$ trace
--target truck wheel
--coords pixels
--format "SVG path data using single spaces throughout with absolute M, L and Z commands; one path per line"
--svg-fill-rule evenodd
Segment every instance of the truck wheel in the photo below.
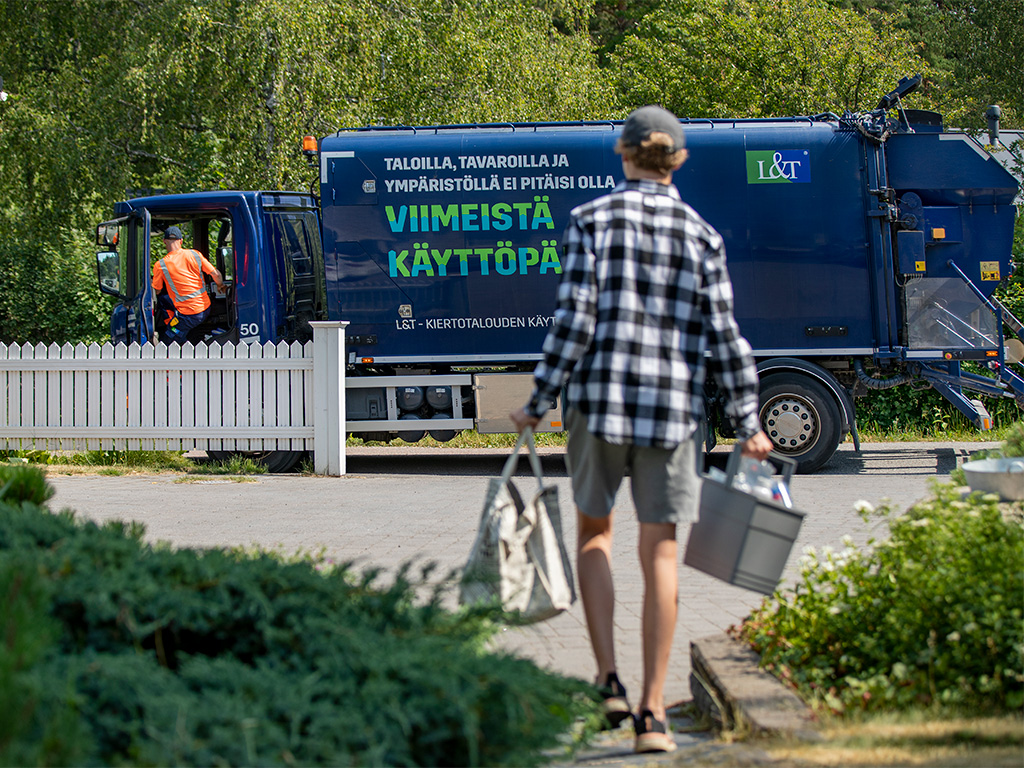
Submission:
M 286 473 L 293 469 L 307 454 L 303 451 L 291 451 L 277 450 L 275 451 L 258 451 L 254 452 L 234 451 L 207 451 L 207 456 L 216 461 L 228 461 L 234 454 L 249 459 L 266 467 L 268 473 Z
M 797 461 L 797 473 L 812 473 L 828 462 L 837 448 L 841 431 L 839 405 L 824 386 L 810 377 L 792 373 L 778 373 L 766 377 L 761 381 L 759 418 L 762 428 L 774 444 L 774 450 Z

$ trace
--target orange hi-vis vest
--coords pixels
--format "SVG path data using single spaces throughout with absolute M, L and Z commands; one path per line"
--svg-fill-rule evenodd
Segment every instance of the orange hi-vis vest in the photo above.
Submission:
M 165 285 L 177 311 L 182 314 L 193 315 L 203 311 L 210 306 L 210 300 L 207 294 L 202 276 L 203 271 L 213 275 L 215 270 L 212 264 L 196 250 L 180 249 L 158 261 L 153 270 L 153 286 L 155 291 L 159 291 Z

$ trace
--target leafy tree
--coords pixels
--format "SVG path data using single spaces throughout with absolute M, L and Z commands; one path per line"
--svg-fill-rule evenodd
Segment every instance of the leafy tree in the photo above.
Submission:
M 942 16 L 942 4 L 936 0 L 829 0 L 829 4 L 838 9 L 853 10 L 870 22 L 881 33 L 888 26 L 894 26 L 913 42 L 928 63 L 934 77 L 939 77 L 950 70 L 945 41 L 946 33 Z
M 596 67 L 586 26 L 589 3 L 561 2 L 536 5 L 492 0 L 453 3 L 448 0 L 420 0 L 404 5 L 400 23 L 371 25 L 381 34 L 373 43 L 382 53 L 380 80 L 374 89 L 377 94 L 373 113 L 364 117 L 386 123 L 426 124 L 467 122 L 582 119 L 607 112 L 612 98 Z
M 609 64 L 609 54 L 623 41 L 635 34 L 635 30 L 642 19 L 658 7 L 662 0 L 595 0 L 593 13 L 590 23 L 590 32 L 597 49 L 599 61 L 603 67 Z
M 1024 0 L 829 0 L 837 7 L 853 9 L 873 24 L 881 34 L 885 24 L 894 25 L 917 46 L 929 65 L 930 73 L 923 92 L 933 108 L 945 114 L 947 124 L 962 128 L 980 128 L 984 126 L 984 111 L 989 104 L 999 104 L 1003 109 L 1003 120 L 1009 126 L 1024 126 L 1024 43 Z
M 620 91 L 627 104 L 660 103 L 681 115 L 696 117 L 756 117 L 868 109 L 901 77 L 926 68 L 902 32 L 890 25 L 882 35 L 855 11 L 833 8 L 824 0 L 667 0 L 641 22 L 635 37 L 625 40 L 612 55 Z
M 1024 0 L 949 0 L 943 3 L 943 27 L 947 32 L 947 54 L 952 63 L 951 77 L 946 86 L 948 93 L 959 96 L 959 108 L 951 112 L 956 124 L 965 127 L 983 126 L 985 108 L 990 104 L 1000 104 L 1003 109 L 1003 118 L 1008 126 L 1024 127 Z
M 27 50 L 0 65 L 24 70 L 20 80 L 32 113 L 23 122 L 48 120 L 81 136 L 82 153 L 73 159 L 73 166 L 92 170 L 86 185 L 118 189 L 155 186 L 177 191 L 215 185 L 234 187 L 293 186 L 309 177 L 298 150 L 304 132 L 320 134 L 346 126 L 370 123 L 413 124 L 467 121 L 582 118 L 608 100 L 593 63 L 587 34 L 557 32 L 554 21 L 584 13 L 573 0 L 540 4 L 494 0 L 412 0 L 408 2 L 336 0 L 315 4 L 289 0 L 154 0 L 143 5 L 127 0 L 108 0 L 100 16 L 114 29 L 131 30 L 123 40 L 110 40 L 109 29 L 94 33 L 96 3 L 72 3 L 68 10 L 45 4 L 38 45 L 13 45 Z M 25 1 L 23 25 L 40 7 Z

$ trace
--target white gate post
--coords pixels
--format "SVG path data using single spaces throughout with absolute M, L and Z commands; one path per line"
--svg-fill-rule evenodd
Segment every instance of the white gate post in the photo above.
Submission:
M 345 394 L 345 329 L 349 323 L 344 321 L 310 322 L 313 329 L 313 369 L 314 467 L 316 473 L 340 477 L 346 473 L 345 458 L 346 423 Z

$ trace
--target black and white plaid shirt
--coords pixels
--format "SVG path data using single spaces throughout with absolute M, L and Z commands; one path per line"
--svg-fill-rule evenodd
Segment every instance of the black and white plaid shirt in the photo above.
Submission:
M 568 380 L 567 404 L 586 415 L 589 432 L 609 443 L 672 448 L 690 438 L 705 413 L 700 386 L 705 377 L 705 353 L 726 397 L 726 413 L 733 418 L 739 439 L 748 439 L 758 431 L 758 379 L 750 346 L 741 335 L 733 314 L 733 294 L 726 267 L 723 238 L 681 199 L 675 187 L 649 180 L 623 181 L 610 193 L 573 209 L 566 232 L 567 251 L 554 321 L 543 346 L 544 357 L 535 370 L 535 391 L 526 411 L 539 417 Z

